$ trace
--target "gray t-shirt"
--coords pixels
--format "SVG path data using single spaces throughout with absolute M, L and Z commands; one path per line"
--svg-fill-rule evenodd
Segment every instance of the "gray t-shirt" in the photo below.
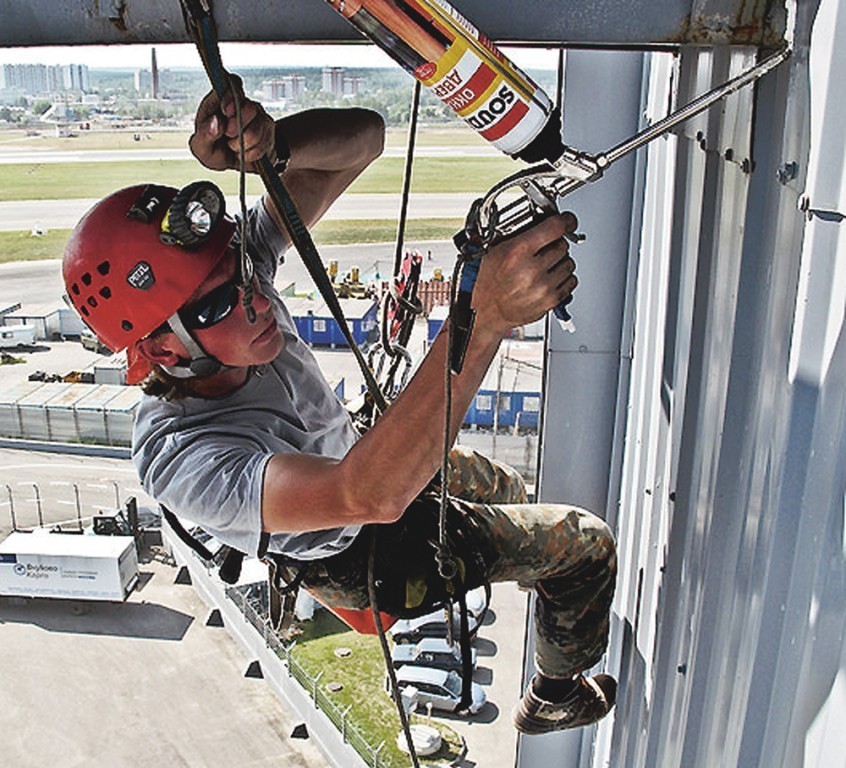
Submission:
M 138 408 L 133 437 L 133 457 L 144 490 L 179 516 L 195 523 L 222 542 L 254 556 L 258 551 L 262 528 L 261 513 L 263 478 L 267 463 L 274 453 L 311 453 L 341 459 L 357 439 L 347 413 L 321 373 L 309 348 L 297 335 L 294 322 L 272 284 L 285 243 L 260 201 L 248 214 L 248 242 L 263 295 L 272 300 L 278 323 L 286 339 L 285 348 L 271 364 L 254 370 L 243 387 L 223 397 L 212 399 L 190 397 L 171 402 L 144 395 Z M 270 536 L 269 551 L 282 552 L 299 559 L 313 559 L 330 555 L 347 548 L 361 527 L 350 526 L 336 529 Z

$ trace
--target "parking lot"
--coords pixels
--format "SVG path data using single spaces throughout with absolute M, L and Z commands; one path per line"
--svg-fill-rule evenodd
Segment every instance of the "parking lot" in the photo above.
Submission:
M 490 614 L 480 629 L 474 646 L 477 652 L 477 667 L 473 679 L 482 686 L 488 701 L 478 715 L 467 718 L 441 713 L 437 715 L 465 738 L 468 746 L 467 758 L 463 764 L 467 768 L 513 768 L 516 751 L 517 733 L 511 722 L 511 710 L 522 694 L 521 683 L 523 655 L 523 634 L 526 618 L 527 596 L 512 584 L 494 584 L 492 588 L 492 601 Z
M 228 768 L 235 766 L 287 765 L 299 768 L 325 768 L 329 765 L 313 741 L 290 738 L 297 722 L 262 680 L 244 676 L 247 661 L 223 628 L 207 626 L 208 609 L 190 586 L 174 584 L 176 569 L 156 553 L 142 558 L 140 585 L 125 604 L 0 597 L 0 664 L 3 670 L 3 684 L 0 688 L 0 733 L 3 739 L 3 764 L 20 768 L 39 768 L 46 765 L 94 768 L 139 768 L 182 765 L 194 768 Z

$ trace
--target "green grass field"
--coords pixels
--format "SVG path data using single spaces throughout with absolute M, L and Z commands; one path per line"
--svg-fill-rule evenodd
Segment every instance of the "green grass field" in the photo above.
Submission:
M 187 147 L 190 131 L 177 129 L 156 130 L 130 129 L 81 131 L 71 137 L 58 137 L 47 132 L 27 136 L 25 131 L 17 129 L 0 130 L 0 148 L 16 147 L 35 150 L 80 151 L 95 149 L 174 149 Z M 486 146 L 487 142 L 463 124 L 439 126 L 420 126 L 416 141 L 417 146 Z M 388 128 L 386 132 L 386 146 L 403 147 L 407 142 L 407 128 Z
M 134 161 L 75 163 L 31 163 L 0 166 L 0 201 L 99 198 L 123 186 L 154 181 L 179 187 L 199 178 L 212 178 L 228 196 L 238 194 L 238 175 L 234 173 L 212 173 L 193 161 L 138 160 Z M 443 191 L 476 193 L 481 194 L 500 179 L 516 171 L 517 165 L 506 156 L 479 157 L 417 158 L 413 172 L 412 192 L 437 193 Z M 129 149 L 186 147 L 188 134 L 183 131 L 140 132 L 141 141 L 134 141 L 132 131 L 81 133 L 73 138 L 27 136 L 21 131 L 1 131 L 0 149 L 23 148 L 56 150 Z M 394 242 L 396 238 L 396 221 L 389 219 L 372 220 L 324 221 L 313 232 L 317 245 Z M 27 232 L 0 232 L 0 262 L 60 258 L 68 230 L 53 230 L 40 237 L 33 237 Z M 391 193 L 401 190 L 404 161 L 401 157 L 380 158 L 353 184 L 348 193 Z M 407 221 L 406 238 L 418 242 L 449 239 L 462 225 L 465 211 L 457 211 L 454 219 L 414 219 Z M 485 143 L 473 132 L 460 127 L 422 128 L 417 139 L 420 146 L 472 146 Z M 390 129 L 387 138 L 388 145 L 401 146 L 406 142 L 405 130 Z M 246 182 L 248 195 L 259 195 L 262 190 L 260 178 L 251 175 Z
M 71 230 L 61 229 L 59 230 L 52 230 L 41 236 L 31 236 L 29 232 L 0 232 L 0 263 L 15 261 L 25 261 L 61 258 L 65 243 Z
M 320 223 L 314 228 L 312 234 L 317 246 L 341 244 L 362 244 L 395 242 L 397 223 L 392 220 L 333 220 Z M 65 243 L 70 233 L 67 229 L 49 230 L 43 236 L 33 236 L 28 232 L 0 232 L 0 263 L 61 258 Z M 421 242 L 450 239 L 464 223 L 461 219 L 414 219 L 407 222 L 406 231 L 406 241 Z
M 313 678 L 319 676 L 318 685 L 322 693 L 342 712 L 351 706 L 350 717 L 375 749 L 383 740 L 385 744 L 379 754 L 379 765 L 385 768 L 407 768 L 410 757 L 401 753 L 396 744 L 396 738 L 401 728 L 395 705 L 384 689 L 386 676 L 381 648 L 377 636 L 357 634 L 326 611 L 318 610 L 313 620 L 301 624 L 305 632 L 297 640 L 292 656 Z M 458 757 L 461 747 L 460 736 L 442 723 L 433 720 L 432 725 L 440 730 L 445 740 L 440 752 L 428 758 L 421 758 L 422 762 L 435 761 L 439 765 L 447 764 Z M 326 686 L 330 683 L 338 683 L 343 687 L 331 693 Z M 349 649 L 349 655 L 336 656 L 335 649 Z M 426 722 L 422 717 L 416 722 Z
M 194 161 L 151 160 L 138 162 L 46 163 L 3 165 L 1 170 L 0 201 L 98 198 L 124 186 L 153 181 L 180 187 L 196 179 L 211 179 L 228 195 L 238 194 L 238 173 L 216 173 L 205 169 Z M 517 170 L 515 163 L 506 157 L 473 158 L 419 158 L 414 165 L 412 180 L 412 192 L 433 193 L 444 191 L 482 193 L 499 180 Z M 380 158 L 351 187 L 348 193 L 389 193 L 401 190 L 404 162 L 403 158 Z M 247 180 L 247 194 L 259 194 L 262 189 L 260 178 L 250 175 Z

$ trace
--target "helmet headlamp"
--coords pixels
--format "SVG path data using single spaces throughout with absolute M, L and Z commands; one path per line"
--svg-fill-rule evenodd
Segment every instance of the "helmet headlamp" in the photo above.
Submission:
M 225 199 L 219 188 L 209 181 L 199 181 L 188 185 L 178 192 L 162 219 L 160 237 L 161 241 L 169 245 L 175 245 L 185 248 L 195 248 L 206 241 L 225 214 Z
M 120 190 L 106 197 L 89 210 L 75 228 L 65 248 L 63 273 L 66 289 L 75 309 L 106 345 L 115 351 L 127 348 L 166 322 L 194 293 L 226 253 L 236 229 L 236 223 L 226 215 L 223 195 L 212 182 L 201 181 L 190 184 L 181 190 L 158 184 L 137 185 Z M 215 305 L 213 315 L 219 318 L 224 310 Z

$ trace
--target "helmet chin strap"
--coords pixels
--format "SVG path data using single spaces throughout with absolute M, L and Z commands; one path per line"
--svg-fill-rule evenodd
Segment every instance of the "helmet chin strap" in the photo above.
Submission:
M 173 366 L 160 365 L 163 370 L 175 378 L 183 379 L 208 377 L 229 368 L 214 357 L 208 354 L 186 328 L 177 311 L 168 320 L 168 324 L 173 332 L 186 348 L 190 357 L 185 365 Z

